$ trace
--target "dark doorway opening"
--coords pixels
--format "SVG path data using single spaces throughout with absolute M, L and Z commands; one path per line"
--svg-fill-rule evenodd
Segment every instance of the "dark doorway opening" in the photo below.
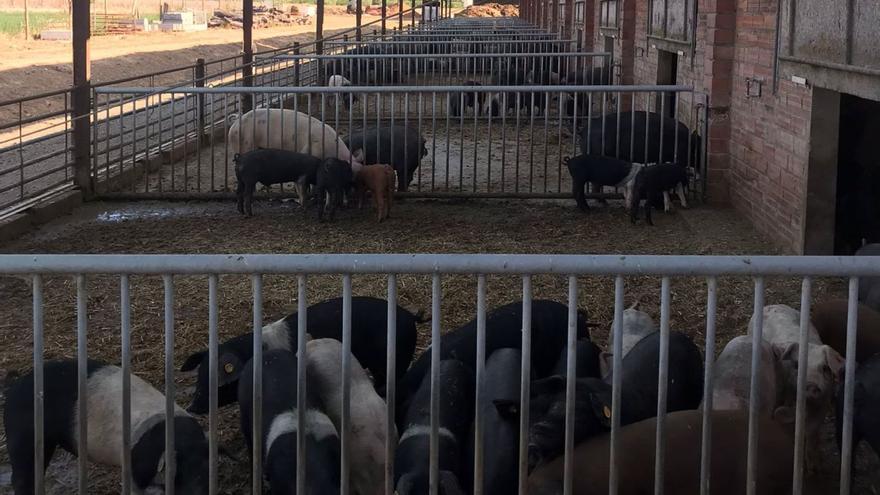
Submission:
M 880 242 L 880 102 L 861 98 L 847 94 L 841 94 L 838 145 L 836 204 L 835 212 L 834 253 L 840 255 L 851 255 L 864 243 Z
M 658 50 L 658 60 L 657 85 L 677 85 L 678 54 L 673 52 L 664 50 Z M 656 100 L 656 112 L 669 117 L 674 117 L 676 97 L 675 93 L 661 93 Z

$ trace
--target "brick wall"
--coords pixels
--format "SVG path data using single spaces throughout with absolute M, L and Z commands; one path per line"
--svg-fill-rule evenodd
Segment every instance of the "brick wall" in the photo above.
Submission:
M 773 51 L 775 40 L 775 3 L 755 0 L 739 0 L 733 84 L 731 98 L 731 125 L 729 185 L 733 205 L 749 219 L 759 231 L 767 235 L 785 251 L 799 253 L 803 252 L 803 235 L 812 97 L 810 90 L 796 85 L 790 81 L 780 79 L 777 95 L 772 94 Z M 747 97 L 746 78 L 763 80 L 762 97 Z

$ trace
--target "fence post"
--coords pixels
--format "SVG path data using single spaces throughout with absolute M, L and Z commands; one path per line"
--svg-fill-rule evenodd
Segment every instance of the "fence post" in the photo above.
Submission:
M 253 40 L 252 36 L 253 22 L 253 0 L 243 0 L 243 58 L 242 63 L 243 85 L 247 87 L 253 86 Z M 253 107 L 253 96 L 249 94 L 242 96 L 242 112 L 250 111 Z
M 294 86 L 300 87 L 300 72 L 302 60 L 297 58 L 294 64 Z M 300 55 L 301 51 L 300 50 L 300 42 L 293 42 L 293 51 L 295 55 Z
M 387 5 L 387 0 L 381 0 L 381 31 L 383 36 L 383 40 L 386 33 L 386 27 Z
M 201 147 L 208 140 L 208 136 L 205 132 L 206 123 L 205 120 L 205 94 L 200 92 L 197 96 L 198 112 L 198 132 Z M 195 67 L 195 87 L 205 87 L 206 82 L 205 79 L 206 77 L 205 58 L 198 58 Z
M 89 50 L 90 26 L 90 6 L 88 1 L 73 2 L 72 22 L 73 72 L 73 87 L 71 96 L 72 106 L 71 119 L 72 119 L 74 163 L 74 183 L 82 192 L 84 198 L 89 198 L 93 194 L 94 186 L 92 181 L 90 153 L 91 145 L 90 119 L 91 113 L 90 55 Z
M 403 18 L 404 4 L 404 0 L 398 0 L 398 30 L 402 31 L 403 29 Z
M 356 41 L 360 42 L 362 38 L 362 0 L 356 0 Z

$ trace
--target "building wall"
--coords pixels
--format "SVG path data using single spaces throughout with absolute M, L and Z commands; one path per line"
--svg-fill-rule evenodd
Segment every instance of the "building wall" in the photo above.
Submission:
M 690 46 L 651 38 L 647 34 L 648 0 L 623 2 L 618 39 L 614 46 L 615 61 L 619 64 L 620 84 L 656 84 L 658 69 L 658 49 L 679 52 L 676 83 L 690 86 L 709 95 L 708 122 L 708 199 L 714 204 L 731 204 L 784 251 L 794 253 L 803 252 L 804 225 L 810 126 L 811 90 L 780 78 L 778 92 L 774 96 L 772 84 L 777 2 L 765 0 L 699 0 L 696 33 L 697 42 L 693 55 Z M 748 78 L 761 81 L 761 96 L 749 96 L 746 91 Z M 603 47 L 606 30 L 596 29 L 596 48 Z M 688 100 L 682 99 L 678 115 L 689 115 Z M 594 8 L 598 26 L 600 17 L 599 0 Z
M 780 247 L 789 252 L 799 253 L 803 252 L 804 224 L 807 192 L 806 188 L 810 145 L 810 123 L 812 103 L 812 91 L 780 77 L 777 95 L 773 94 L 772 83 L 776 17 L 776 2 L 739 0 L 733 86 L 732 90 L 730 187 L 732 204 L 747 217 L 758 230 L 772 238 Z M 747 97 L 746 78 L 758 79 L 764 82 L 761 97 Z

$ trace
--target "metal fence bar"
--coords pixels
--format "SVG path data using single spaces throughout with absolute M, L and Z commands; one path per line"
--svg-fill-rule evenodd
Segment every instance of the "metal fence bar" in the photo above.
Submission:
M 519 439 L 518 474 L 518 495 L 528 495 L 528 440 L 530 384 L 531 370 L 531 343 L 532 283 L 530 275 L 524 275 L 522 293 L 523 298 L 522 313 L 522 346 L 521 383 Z
M 440 327 L 441 315 L 441 292 L 440 275 L 436 272 L 432 278 L 432 301 L 431 350 L 430 385 L 431 383 L 430 406 L 430 441 L 429 464 L 429 495 L 439 495 L 439 422 L 440 406 L 439 395 L 440 391 L 439 368 L 441 356 L 441 331 Z
M 263 402 L 262 375 L 263 360 L 262 341 L 262 275 L 251 275 L 253 298 L 253 392 L 253 399 L 252 450 L 253 454 L 252 469 L 252 493 L 258 494 L 262 492 L 262 409 Z
M 88 321 L 88 296 L 85 276 L 77 274 L 75 278 L 77 290 L 77 397 L 87 397 L 88 361 L 87 329 Z M 77 452 L 88 452 L 88 426 L 87 422 L 88 414 L 87 400 L 78 400 L 78 425 Z M 78 494 L 83 495 L 88 494 L 88 457 L 80 454 L 77 459 L 78 487 Z M 43 464 L 36 463 L 40 468 Z
M 208 418 L 209 428 L 209 495 L 216 495 L 218 490 L 217 484 L 218 472 L 218 447 L 217 443 L 218 429 L 218 419 L 217 415 L 218 401 L 218 348 L 219 344 L 218 333 L 218 275 L 212 273 L 208 278 L 209 300 L 208 304 L 209 334 L 208 353 L 209 359 L 208 365 L 209 385 L 209 414 Z
M 397 276 L 391 273 L 388 277 L 387 318 L 387 339 L 386 396 L 386 438 L 385 453 L 386 457 L 385 472 L 385 495 L 393 495 L 395 489 L 394 484 L 394 457 L 396 446 L 395 435 L 391 434 L 395 431 L 396 372 L 397 365 L 396 361 L 397 329 L 396 323 L 397 315 Z
M 849 495 L 851 489 L 852 461 L 854 446 L 852 442 L 855 386 L 857 328 L 858 314 L 858 297 L 859 279 L 852 276 L 849 280 L 846 343 L 844 394 L 844 400 L 842 428 L 841 451 L 840 495 Z M 800 394 L 804 390 L 799 390 Z
M 760 391 L 760 367 L 763 336 L 764 281 L 764 277 L 756 277 L 754 283 L 754 301 L 752 347 L 750 384 L 748 420 L 747 481 L 746 490 L 747 495 L 755 495 L 757 488 L 757 482 L 756 475 L 757 471 L 758 427 L 758 421 L 760 412 L 758 399 Z
M 35 275 L 32 280 L 33 314 L 33 355 L 34 367 L 33 378 L 34 464 L 34 491 L 38 494 L 45 494 L 44 477 L 45 456 L 44 451 L 44 408 L 45 404 L 44 397 L 44 322 L 43 299 L 43 278 L 39 275 Z
M 484 457 L 483 420 L 480 404 L 485 392 L 486 330 L 486 275 L 478 275 L 477 286 L 477 315 L 476 360 L 475 414 L 473 432 L 474 430 L 474 482 L 473 491 L 474 495 L 484 495 Z
M 297 282 L 297 419 L 297 437 L 296 452 L 297 456 L 296 471 L 296 481 L 297 493 L 306 493 L 306 435 L 298 433 L 306 431 L 307 391 L 307 316 L 307 287 L 305 275 L 297 275 Z
M 575 402 L 575 387 L 577 363 L 577 300 L 578 288 L 576 276 L 569 276 L 568 303 L 567 361 L 566 378 L 566 398 L 564 456 L 564 464 L 563 495 L 572 495 L 573 486 L 574 456 Z
M 620 475 L 617 463 L 619 458 L 619 437 L 622 394 L 622 375 L 620 371 L 622 367 L 623 314 L 624 296 L 624 280 L 622 275 L 616 275 L 615 280 L 615 295 L 613 329 L 612 368 L 612 411 L 609 455 L 610 459 L 609 476 L 609 495 L 617 495 L 619 488 L 619 479 Z
M 795 428 L 793 488 L 792 493 L 800 495 L 803 489 L 804 446 L 806 414 L 806 392 L 809 351 L 810 316 L 811 293 L 811 280 L 808 276 L 802 280 L 800 315 L 800 331 L 798 357 L 797 387 Z
M 655 464 L 655 478 L 654 487 L 655 495 L 663 495 L 665 482 L 665 460 L 666 456 L 665 447 L 666 440 L 665 425 L 667 402 L 670 330 L 669 326 L 670 310 L 670 277 L 663 277 L 661 283 L 661 313 L 659 359 L 658 382 L 658 393 L 656 423 Z
M 130 284 L 129 275 L 123 274 L 120 278 L 121 347 L 122 389 L 122 473 L 122 495 L 131 495 L 132 472 L 131 459 L 131 364 L 130 356 L 131 346 L 131 315 Z
M 350 471 L 351 387 L 351 335 L 352 313 L 351 305 L 352 291 L 352 282 L 350 274 L 344 274 L 343 279 L 343 311 L 342 344 L 342 418 L 340 435 L 341 439 L 341 460 L 340 491 L 341 495 L 348 495 L 350 488 Z
M 717 277 L 708 277 L 707 282 L 707 300 L 704 378 L 702 432 L 700 495 L 709 495 L 711 483 L 712 441 L 712 420 L 714 381 L 714 365 L 716 330 L 717 304 Z
M 172 273 L 183 275 L 219 273 L 256 275 L 281 274 L 334 274 L 347 273 L 370 274 L 469 274 L 473 273 L 519 275 L 538 273 L 550 275 L 693 276 L 727 276 L 740 275 L 833 277 L 838 276 L 880 276 L 880 264 L 875 257 L 806 256 L 790 257 L 768 256 L 631 255 L 625 256 L 613 255 L 405 254 L 360 254 L 356 256 L 337 254 L 157 255 L 143 254 L 80 255 L 48 254 L 44 255 L 0 254 L 0 273 L 12 275 L 35 274 L 153 274 Z
M 164 304 L 165 348 L 164 352 L 165 364 L 165 492 L 170 495 L 174 495 L 174 480 L 176 472 L 175 440 L 174 429 L 175 407 L 174 358 L 174 283 L 171 275 L 163 275 L 164 295 Z

